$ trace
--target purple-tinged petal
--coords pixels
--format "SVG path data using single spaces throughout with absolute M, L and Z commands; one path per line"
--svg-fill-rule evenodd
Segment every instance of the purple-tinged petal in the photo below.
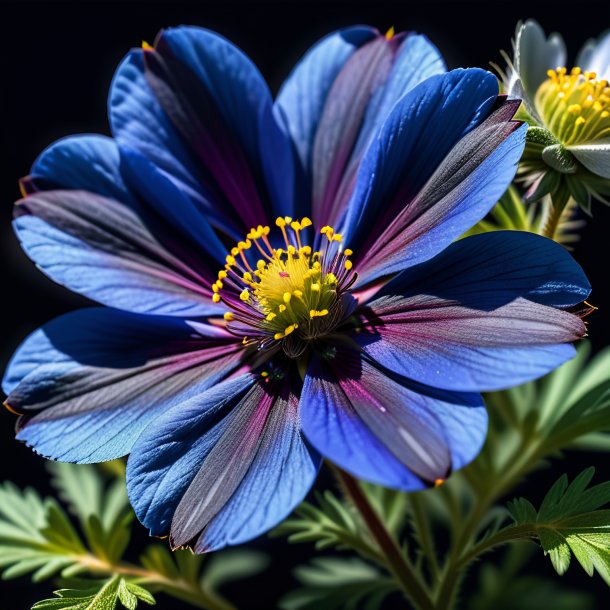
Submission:
M 356 352 L 340 348 L 334 357 L 324 360 L 314 356 L 307 371 L 299 408 L 303 430 L 309 441 L 326 457 L 342 468 L 360 478 L 380 484 L 406 490 L 417 490 L 447 477 L 452 470 L 462 467 L 477 455 L 484 441 L 487 425 L 487 415 L 480 396 L 436 391 L 406 379 L 389 377 Z
M 306 176 L 311 181 L 312 166 L 312 151 L 322 112 L 332 85 L 345 64 L 357 49 L 379 34 L 375 29 L 365 26 L 356 26 L 343 29 L 328 35 L 312 47 L 299 62 L 281 88 L 276 101 L 276 109 L 284 120 Z
M 496 390 L 520 384 L 545 374 L 574 356 L 574 348 L 567 343 L 583 337 L 585 325 L 578 316 L 552 306 L 568 307 L 583 300 L 588 295 L 589 285 L 581 269 L 564 249 L 550 240 L 529 233 L 511 232 L 494 232 L 461 240 L 430 261 L 398 275 L 364 311 L 362 325 L 354 338 L 369 356 L 391 371 L 434 386 L 459 391 L 477 391 Z
M 514 176 L 524 142 L 525 128 L 519 129 L 519 123 L 511 121 L 517 103 L 500 101 L 499 108 L 486 119 L 497 92 L 497 80 L 482 70 L 456 70 L 444 76 L 431 77 L 398 102 L 364 159 L 344 230 L 345 240 L 356 253 L 354 263 L 360 274 L 361 285 L 431 258 L 488 212 Z
M 313 145 L 312 156 L 312 217 L 315 225 L 320 227 L 329 224 L 334 225 L 343 206 L 353 185 L 353 179 L 358 163 L 351 163 L 352 151 L 360 130 L 368 104 L 375 91 L 382 87 L 391 69 L 393 57 L 393 49 L 384 37 L 378 36 L 358 49 L 347 61 L 332 85 L 322 112 Z
M 172 545 L 191 544 L 196 552 L 204 552 L 244 542 L 261 534 L 276 524 L 300 503 L 314 481 L 320 462 L 319 456 L 308 447 L 301 434 L 297 412 L 298 401 L 288 381 L 261 383 L 254 375 L 245 375 L 227 381 L 170 410 L 151 425 L 135 446 L 129 459 L 127 473 L 128 492 L 138 518 L 157 535 L 170 533 Z
M 449 300 L 455 300 L 464 306 L 489 310 L 505 304 L 519 297 L 545 305 L 561 308 L 572 307 L 582 302 L 589 296 L 591 286 L 582 268 L 564 247 L 551 240 L 532 233 L 519 231 L 496 231 L 469 237 L 455 242 L 430 261 L 408 269 L 398 275 L 379 292 L 379 296 L 427 294 Z
M 209 260 L 214 261 L 221 268 L 224 264 L 224 257 L 226 253 L 226 248 L 212 229 L 204 214 L 195 201 L 182 191 L 155 165 L 142 155 L 133 150 L 123 149 L 121 156 L 122 161 L 121 168 L 126 180 L 131 187 L 146 203 L 150 207 L 156 211 L 160 217 L 168 220 L 175 228 L 191 238 L 194 243 L 206 253 Z
M 163 174 L 187 197 L 191 199 L 193 209 L 200 209 L 213 226 L 218 227 L 235 238 L 240 238 L 242 233 L 240 221 L 228 214 L 231 208 L 202 173 L 202 169 L 157 100 L 145 75 L 142 50 L 132 50 L 118 67 L 111 84 L 108 105 L 108 110 L 112 133 L 120 148 L 137 151 L 156 165 Z
M 309 51 L 297 66 L 280 91 L 276 107 L 285 120 L 299 157 L 306 178 L 312 185 L 313 220 L 317 226 L 336 225 L 342 217 L 354 186 L 356 173 L 365 151 L 394 104 L 414 86 L 428 77 L 444 71 L 444 65 L 436 48 L 424 37 L 409 33 L 403 33 L 388 39 L 372 28 L 356 27 L 338 31 L 323 39 Z
M 151 421 L 172 406 L 200 393 L 240 367 L 243 349 L 230 335 L 215 327 L 169 317 L 137 315 L 107 308 L 94 308 L 79 311 L 57 318 L 29 336 L 13 357 L 2 384 L 10 392 L 6 403 L 21 415 L 17 437 L 46 457 L 63 461 L 86 463 L 115 459 L 128 453 L 139 435 Z
M 134 161 L 130 160 L 136 153 L 121 155 L 115 142 L 109 138 L 97 135 L 80 135 L 62 139 L 52 144 L 40 155 L 33 165 L 29 181 L 34 188 L 33 192 L 62 189 L 87 191 L 121 202 L 146 222 L 147 217 L 156 212 L 160 221 L 159 226 L 167 220 L 186 238 L 190 238 L 193 250 L 202 250 L 196 256 L 207 261 L 214 271 L 223 264 L 225 247 L 214 233 L 201 210 L 197 209 L 190 198 L 176 187 L 157 167 L 140 156 Z
M 16 204 L 14 227 L 26 253 L 52 279 L 103 304 L 141 313 L 167 314 L 196 317 L 217 313 L 222 310 L 211 301 L 210 283 L 215 280 L 215 272 L 184 245 L 184 240 L 153 215 L 146 215 L 142 209 L 137 213 L 122 203 L 85 191 L 47 191 L 32 195 Z
M 267 218 L 291 213 L 294 184 L 294 162 L 290 141 L 276 120 L 270 91 L 258 69 L 244 53 L 225 38 L 212 31 L 196 27 L 179 27 L 163 31 L 156 43 L 156 49 L 165 61 L 176 67 L 173 58 L 188 69 L 172 74 L 187 102 L 212 102 L 219 116 L 219 121 L 213 124 L 214 115 L 206 113 L 213 108 L 207 104 L 196 108 L 204 129 L 212 138 L 211 144 L 218 147 L 220 152 L 226 151 L 227 139 L 232 138 L 243 152 L 247 164 L 265 208 Z M 231 196 L 230 201 L 241 218 L 247 211 Z M 253 219 L 249 226 L 256 226 L 262 219 Z M 225 142 L 214 142 L 214 137 L 225 137 Z M 247 174 L 238 174 L 242 186 Z M 245 202 L 251 209 L 255 203 L 248 198 Z M 188 136 L 195 138 L 191 124 Z M 221 122 L 226 128 L 226 132 L 220 129 Z M 217 170 L 213 165 L 209 170 L 213 173 Z

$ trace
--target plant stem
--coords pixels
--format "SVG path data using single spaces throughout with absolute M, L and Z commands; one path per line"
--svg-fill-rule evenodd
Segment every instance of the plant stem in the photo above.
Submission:
M 408 496 L 411 505 L 413 518 L 413 524 L 422 550 L 425 554 L 430 572 L 430 576 L 433 583 L 437 581 L 439 574 L 439 568 L 433 539 L 429 523 L 422 501 L 421 493 L 413 493 Z
M 454 542 L 443 572 L 443 577 L 440 582 L 436 599 L 436 609 L 443 610 L 453 607 L 456 594 L 464 574 L 464 569 L 469 562 L 462 559 L 462 552 L 467 549 L 467 556 L 470 551 L 473 540 L 481 521 L 492 504 L 508 490 L 516 480 L 521 477 L 540 456 L 538 446 L 531 444 L 532 438 L 524 438 L 510 459 L 506 461 L 507 467 L 501 474 L 497 474 L 486 484 L 481 486 L 485 491 L 477 498 L 473 509 L 466 520 L 459 535 Z
M 464 567 L 482 554 L 500 545 L 522 539 L 535 537 L 536 533 L 536 529 L 533 524 L 524 524 L 505 528 L 481 542 L 473 547 L 459 559 L 458 566 Z
M 433 610 L 434 606 L 428 593 L 408 560 L 404 555 L 395 539 L 392 537 L 371 505 L 356 479 L 344 471 L 332 465 L 334 472 L 345 493 L 359 512 L 376 542 L 384 555 L 387 568 L 392 574 L 409 600 L 420 610 Z
M 170 579 L 162 574 L 144 569 L 132 564 L 125 562 L 114 564 L 105 561 L 91 554 L 74 556 L 74 558 L 80 565 L 93 572 L 100 572 L 106 574 L 114 574 L 136 578 L 144 582 L 158 586 L 166 593 L 199 608 L 207 610 L 236 610 L 234 606 L 224 599 L 206 592 L 184 579 Z
M 549 215 L 546 221 L 542 234 L 550 239 L 554 239 L 560 224 L 565 209 L 570 199 L 570 196 L 568 192 L 563 192 L 553 200 L 550 209 Z

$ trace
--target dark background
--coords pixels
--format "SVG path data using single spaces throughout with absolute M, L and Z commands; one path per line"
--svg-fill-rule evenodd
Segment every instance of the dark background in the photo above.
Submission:
M 29 332 L 57 315 L 87 304 L 86 300 L 59 287 L 39 273 L 20 250 L 10 227 L 12 202 L 19 197 L 17 179 L 28 173 L 29 165 L 44 147 L 64 135 L 85 132 L 108 133 L 105 105 L 108 87 L 115 67 L 130 47 L 139 45 L 143 39 L 152 42 L 159 28 L 182 24 L 201 25 L 224 33 L 255 60 L 275 92 L 291 67 L 315 40 L 337 27 L 358 23 L 368 23 L 384 31 L 392 25 L 398 30 L 414 30 L 425 33 L 440 48 L 450 68 L 461 66 L 487 66 L 490 61 L 500 62 L 499 49 L 509 50 L 517 19 L 536 18 L 548 31 L 559 30 L 567 41 L 571 62 L 583 41 L 610 26 L 610 4 L 583 2 L 563 6 L 559 3 L 523 2 L 420 2 L 372 0 L 368 2 L 253 2 L 245 4 L 229 0 L 206 1 L 38 2 L 0 2 L 0 118 L 0 237 L 2 287 L 0 366 L 2 370 L 14 349 Z M 610 291 L 608 287 L 610 260 L 606 235 L 610 226 L 610 209 L 594 204 L 594 220 L 589 221 L 573 254 L 587 272 L 594 289 L 590 300 L 600 309 L 589 318 L 590 337 L 596 350 L 610 343 Z M 310 548 L 288 546 L 282 541 L 263 538 L 250 546 L 269 550 L 275 557 L 271 568 L 263 575 L 240 584 L 228 593 L 242 609 L 272 610 L 279 595 L 292 587 L 291 568 L 309 555 Z M 49 490 L 43 460 L 13 440 L 14 416 L 2 409 L 0 415 L 0 481 L 9 479 L 21 486 L 31 485 L 45 493 Z M 542 471 L 524 483 L 522 491 L 537 502 L 561 469 L 571 474 L 594 462 L 598 471 L 597 480 L 610 478 L 606 455 L 569 453 L 554 472 Z M 51 593 L 50 583 L 34 586 L 25 579 L 2 584 L 3 610 L 22 610 Z M 607 608 L 608 591 L 599 576 L 590 579 L 574 564 L 561 582 L 595 594 L 599 608 Z M 547 559 L 540 558 L 533 564 L 536 572 L 560 582 Z M 188 607 L 160 597 L 158 607 L 176 610 Z M 141 527 L 138 540 L 146 541 Z

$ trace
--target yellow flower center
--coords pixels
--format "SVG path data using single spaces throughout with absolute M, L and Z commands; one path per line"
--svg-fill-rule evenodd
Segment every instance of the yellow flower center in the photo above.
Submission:
M 320 248 L 315 251 L 303 241 L 303 231 L 313 224 L 309 218 L 294 220 L 289 217 L 279 217 L 275 223 L 282 233 L 283 247 L 273 247 L 269 238 L 270 227 L 260 225 L 250 230 L 244 241 L 240 241 L 227 255 L 225 268 L 219 272 L 217 281 L 212 285 L 214 302 L 223 301 L 230 309 L 224 315 L 229 331 L 243 337 L 244 344 L 257 343 L 260 348 L 270 347 L 276 342 L 291 338 L 282 346 L 292 357 L 302 352 L 308 342 L 330 331 L 342 320 L 345 309 L 342 298 L 356 278 L 350 258 L 352 250 L 343 248 L 343 237 L 328 225 L 319 230 L 322 236 Z
M 598 80 L 595 72 L 584 72 L 578 67 L 573 68 L 569 74 L 564 66 L 547 72 L 549 78 L 540 85 L 535 95 L 535 106 L 546 127 L 554 134 L 561 143 L 567 146 L 600 139 L 610 136 L 610 88 L 607 80 Z

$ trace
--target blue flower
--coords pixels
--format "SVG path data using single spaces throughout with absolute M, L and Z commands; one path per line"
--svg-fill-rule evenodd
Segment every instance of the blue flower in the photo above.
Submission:
M 302 500 L 314 482 L 323 455 L 357 477 L 405 490 L 419 490 L 442 479 L 477 456 L 486 434 L 487 416 L 479 391 L 508 387 L 542 375 L 573 356 L 571 342 L 585 334 L 584 322 L 570 311 L 589 294 L 589 284 L 581 269 L 560 245 L 530 233 L 498 232 L 454 241 L 488 212 L 512 180 L 524 145 L 525 127 L 511 119 L 519 103 L 498 96 L 497 79 L 480 69 L 446 71 L 438 51 L 425 37 L 414 34 L 382 35 L 367 26 L 344 29 L 321 40 L 298 64 L 274 100 L 253 63 L 225 38 L 201 28 L 182 27 L 162 32 L 153 46 L 132 51 L 119 67 L 110 89 L 109 112 L 113 138 L 87 134 L 61 140 L 42 153 L 22 185 L 27 194 L 16 206 L 15 229 L 26 252 L 48 277 L 104 305 L 59 317 L 31 335 L 16 352 L 3 380 L 10 408 L 20 414 L 17 437 L 50 459 L 87 463 L 128 456 L 127 486 L 137 516 L 156 535 L 169 534 L 173 546 L 191 545 L 198 553 L 249 540 L 278 523 Z

